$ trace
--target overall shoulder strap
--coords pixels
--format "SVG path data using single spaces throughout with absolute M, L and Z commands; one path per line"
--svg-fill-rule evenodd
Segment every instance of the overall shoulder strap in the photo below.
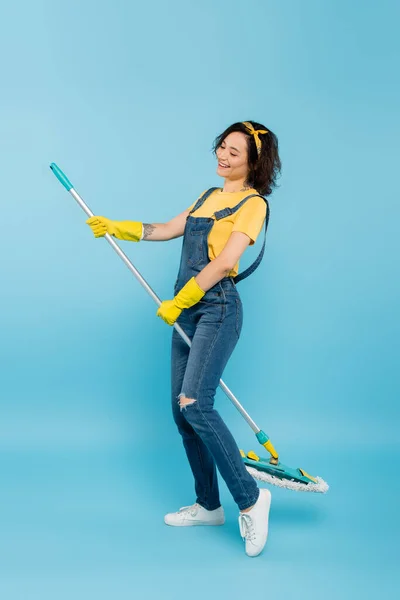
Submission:
M 241 281 L 246 278 L 254 272 L 258 267 L 263 257 L 265 249 L 266 240 L 266 236 L 268 225 L 270 212 L 268 200 L 265 197 L 261 196 L 264 200 L 267 208 L 265 220 L 265 227 L 264 240 L 263 245 L 259 254 L 256 260 L 244 271 L 234 277 L 235 285 Z
M 211 194 L 211 193 L 217 189 L 219 188 L 215 187 L 214 187 L 209 189 L 199 198 L 194 206 L 190 212 L 189 215 L 191 214 L 200 208 L 206 200 Z
M 226 217 L 226 216 L 231 215 L 238 211 L 244 203 L 248 200 L 253 197 L 262 197 L 264 200 L 264 197 L 259 195 L 260 194 L 251 194 L 242 199 L 239 203 L 232 208 L 228 207 L 225 208 L 215 212 L 215 216 L 217 220 L 219 220 Z

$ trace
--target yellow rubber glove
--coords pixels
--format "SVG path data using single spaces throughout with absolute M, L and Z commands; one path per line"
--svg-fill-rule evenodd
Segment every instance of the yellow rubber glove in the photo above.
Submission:
M 86 222 L 91 228 L 96 238 L 104 236 L 107 233 L 119 239 L 124 240 L 139 242 L 142 235 L 142 222 L 128 221 L 114 221 L 101 216 L 94 216 L 89 218 Z
M 173 300 L 167 300 L 162 302 L 157 312 L 157 316 L 161 317 L 168 325 L 173 325 L 180 315 L 183 309 L 189 308 L 197 303 L 205 295 L 205 291 L 199 287 L 194 277 L 192 277 L 174 298 Z

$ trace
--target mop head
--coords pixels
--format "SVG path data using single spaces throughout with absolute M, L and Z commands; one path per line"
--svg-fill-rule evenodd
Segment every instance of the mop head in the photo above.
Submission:
M 315 477 L 315 482 L 304 483 L 287 479 L 281 479 L 268 473 L 246 465 L 247 470 L 255 479 L 265 483 L 271 484 L 279 487 L 296 491 L 320 493 L 327 493 L 329 486 L 321 477 Z
M 245 454 L 243 450 L 239 450 L 245 464 L 247 471 L 257 480 L 283 488 L 295 491 L 299 491 L 319 493 L 326 493 L 330 487 L 322 478 L 309 475 L 304 469 L 290 467 L 280 462 L 276 463 L 269 459 L 259 457 L 255 452 L 251 451 Z

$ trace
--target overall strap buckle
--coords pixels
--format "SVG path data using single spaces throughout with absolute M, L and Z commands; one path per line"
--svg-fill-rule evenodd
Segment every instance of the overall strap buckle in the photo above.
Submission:
M 231 215 L 234 214 L 235 210 L 229 207 L 227 207 L 225 208 L 215 212 L 214 214 L 217 220 L 219 220 Z

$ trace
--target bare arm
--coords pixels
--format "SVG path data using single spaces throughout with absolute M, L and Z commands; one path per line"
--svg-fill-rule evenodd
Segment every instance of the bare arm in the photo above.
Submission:
M 232 232 L 225 246 L 217 258 L 211 261 L 195 278 L 200 288 L 207 291 L 222 279 L 228 275 L 238 261 L 241 256 L 250 243 L 250 237 L 239 231 Z
M 154 224 L 143 223 L 144 232 L 143 241 L 165 241 L 177 238 L 183 235 L 187 217 L 190 211 L 186 210 L 166 223 L 152 223 Z

